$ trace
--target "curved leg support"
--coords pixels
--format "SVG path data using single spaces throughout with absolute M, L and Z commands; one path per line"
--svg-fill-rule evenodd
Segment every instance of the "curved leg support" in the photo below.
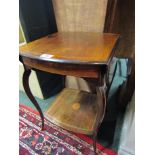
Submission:
M 103 85 L 101 82 L 101 86 L 96 87 L 98 101 L 97 103 L 99 108 L 99 112 L 97 118 L 98 121 L 97 122 L 96 129 L 93 134 L 93 142 L 94 154 L 97 155 L 96 150 L 96 141 L 98 130 L 103 120 L 105 114 L 106 104 L 106 82 L 104 77 Z
M 23 86 L 27 95 L 38 111 L 40 115 L 42 122 L 42 128 L 40 129 L 44 130 L 44 117 L 41 109 L 39 105 L 34 97 L 31 92 L 29 85 L 29 78 L 31 71 L 30 69 L 25 68 L 25 70 L 23 76 Z
M 94 151 L 94 155 L 97 155 L 96 150 L 96 144 L 97 132 L 95 131 L 93 135 L 93 145 Z

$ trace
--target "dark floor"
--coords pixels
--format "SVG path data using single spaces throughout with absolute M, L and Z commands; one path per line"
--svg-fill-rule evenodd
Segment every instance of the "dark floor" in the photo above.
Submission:
M 122 126 L 123 118 L 124 113 L 122 112 L 121 111 L 118 115 L 117 120 L 115 121 L 104 121 L 99 130 L 97 141 L 103 145 L 104 146 L 108 148 L 110 148 L 116 151 L 118 150 L 119 143 Z M 20 91 L 19 94 L 19 103 L 22 104 L 23 104 L 32 108 L 35 109 L 35 108 L 28 98 L 24 92 Z M 40 106 L 43 111 L 44 112 L 52 102 L 54 100 L 55 96 L 53 96 L 48 99 L 44 100 L 37 98 L 36 99 L 38 102 Z

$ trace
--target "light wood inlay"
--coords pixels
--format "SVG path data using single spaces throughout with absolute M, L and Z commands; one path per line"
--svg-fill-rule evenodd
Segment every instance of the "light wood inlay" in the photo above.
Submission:
M 38 59 L 42 59 L 39 57 L 43 54 L 48 54 L 53 56 L 50 58 L 46 58 L 47 61 L 58 61 L 58 62 L 62 61 L 63 63 L 67 62 L 74 63 L 83 63 L 96 64 L 94 63 L 103 64 L 107 64 L 109 59 L 110 59 L 112 51 L 119 37 L 119 35 L 115 34 L 94 33 L 82 32 L 66 32 L 62 33 L 55 33 L 32 42 L 27 44 L 20 47 L 20 54 L 21 56 L 25 56 L 32 57 Z
M 97 96 L 94 94 L 78 90 L 73 89 L 69 89 L 65 88 L 59 95 L 51 105 L 45 113 L 46 117 L 52 121 L 54 123 L 68 130 L 69 130 L 80 133 L 87 134 L 92 134 L 94 130 L 96 123 L 97 119 L 97 115 L 98 115 L 100 110 L 99 109 L 98 104 L 96 104 L 97 100 Z

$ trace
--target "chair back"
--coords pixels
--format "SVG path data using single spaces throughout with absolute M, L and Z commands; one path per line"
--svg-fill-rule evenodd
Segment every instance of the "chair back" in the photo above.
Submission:
M 55 14 L 57 26 L 59 32 L 103 32 L 106 14 L 106 12 L 107 4 L 108 0 L 52 0 Z

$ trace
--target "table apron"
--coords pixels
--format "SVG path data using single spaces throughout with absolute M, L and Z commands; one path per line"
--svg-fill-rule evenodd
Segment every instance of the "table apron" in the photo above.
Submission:
M 70 64 L 58 63 L 52 62 L 48 62 L 35 59 L 27 58 L 28 57 L 24 57 L 22 58 L 24 65 L 25 65 L 33 69 L 33 68 L 36 69 L 47 72 L 57 74 L 64 75 L 68 75 L 78 77 L 82 77 L 95 78 L 99 78 L 99 77 L 101 73 L 101 69 L 103 69 L 103 67 L 99 66 L 86 65 Z

